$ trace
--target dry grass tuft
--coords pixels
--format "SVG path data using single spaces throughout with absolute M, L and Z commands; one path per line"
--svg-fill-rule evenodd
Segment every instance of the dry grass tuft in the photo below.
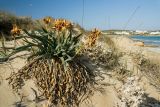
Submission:
M 155 86 L 156 88 L 160 90 L 159 86 L 160 88 L 160 65 L 152 63 L 149 59 L 142 58 L 140 63 L 139 64 L 139 68 L 142 73 L 149 79 L 151 84 Z
M 118 65 L 118 56 L 115 52 L 111 51 L 107 51 L 103 52 L 105 51 L 100 47 L 96 47 L 92 48 L 88 48 L 86 51 L 86 55 L 91 58 L 92 62 L 94 62 L 96 65 L 106 69 L 112 69 Z

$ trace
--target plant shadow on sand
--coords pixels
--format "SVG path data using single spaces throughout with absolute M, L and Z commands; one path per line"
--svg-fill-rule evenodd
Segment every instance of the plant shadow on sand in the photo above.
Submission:
M 16 107 L 28 107 L 25 105 L 20 101 L 19 102 L 15 102 L 13 105 Z
M 159 107 L 160 103 L 160 101 L 152 97 L 149 97 L 148 94 L 144 94 L 144 99 L 145 97 L 144 101 L 143 101 L 137 106 L 140 107 Z

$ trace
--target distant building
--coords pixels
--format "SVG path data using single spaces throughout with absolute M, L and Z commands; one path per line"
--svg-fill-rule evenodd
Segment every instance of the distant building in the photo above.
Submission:
M 115 35 L 160 35 L 160 31 L 156 30 L 158 31 L 153 31 L 139 30 L 134 30 L 136 31 L 132 30 L 106 30 L 102 32 L 104 33 L 102 34 Z
M 153 35 L 160 35 L 160 31 L 151 31 L 150 34 Z
M 136 30 L 135 33 L 136 34 L 147 34 L 149 32 L 147 31 Z
M 129 35 L 131 34 L 127 31 L 117 31 L 113 33 L 116 33 L 114 34 L 121 35 Z

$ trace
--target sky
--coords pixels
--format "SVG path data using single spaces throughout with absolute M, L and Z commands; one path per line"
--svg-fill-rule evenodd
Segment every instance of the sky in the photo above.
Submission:
M 51 16 L 55 18 L 65 18 L 70 20 L 76 23 L 78 23 L 86 29 L 98 28 L 104 30 L 115 29 L 119 29 L 140 30 L 160 30 L 160 0 L 84 0 L 84 8 L 83 7 L 83 0 L 0 0 L 0 10 L 7 11 L 15 14 L 19 16 L 30 16 L 34 19 L 42 18 L 46 16 Z M 83 9 L 84 9 L 84 13 L 83 13 Z M 84 15 L 84 16 L 82 19 L 83 14 Z

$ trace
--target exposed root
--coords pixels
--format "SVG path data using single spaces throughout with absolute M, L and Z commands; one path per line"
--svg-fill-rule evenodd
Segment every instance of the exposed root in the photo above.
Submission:
M 78 106 L 80 102 L 82 102 L 92 91 L 93 87 L 95 83 L 95 75 L 94 73 L 90 71 L 90 69 L 80 63 L 77 59 L 69 63 L 69 66 L 67 71 L 64 70 L 64 66 L 62 64 L 60 60 L 50 59 L 39 59 L 32 62 L 31 62 L 25 66 L 16 73 L 12 74 L 8 79 L 9 79 L 9 83 L 15 91 L 19 91 L 24 85 L 24 82 L 29 79 L 31 79 L 35 80 L 35 83 L 46 99 L 50 102 L 50 106 L 56 105 L 71 106 Z

